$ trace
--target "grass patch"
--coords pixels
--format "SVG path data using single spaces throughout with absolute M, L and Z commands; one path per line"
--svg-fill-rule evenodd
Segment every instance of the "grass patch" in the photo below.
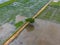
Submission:
M 25 22 L 21 21 L 15 24 L 16 28 L 17 28 L 23 25 L 24 23 Z
M 34 23 L 36 21 L 34 19 L 30 18 L 26 19 L 25 18 L 26 22 Z
M 58 2 L 52 2 L 51 1 L 50 6 L 55 7 L 60 7 L 60 1 Z
M 38 18 L 41 19 L 45 20 L 54 21 L 58 23 L 60 23 L 60 2 L 51 2 L 47 8 L 48 9 L 46 9 L 42 12 Z

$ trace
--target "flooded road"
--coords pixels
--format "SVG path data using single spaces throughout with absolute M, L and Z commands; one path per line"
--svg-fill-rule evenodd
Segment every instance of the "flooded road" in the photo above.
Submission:
M 35 23 L 31 26 L 33 27 L 30 27 L 31 25 L 22 32 L 18 37 L 19 38 L 17 38 L 9 45 L 60 45 L 60 24 L 58 24 L 51 22 L 39 19 L 36 19 Z M 32 28 L 32 29 L 31 30 L 31 28 Z M 29 31 L 30 30 L 32 31 Z

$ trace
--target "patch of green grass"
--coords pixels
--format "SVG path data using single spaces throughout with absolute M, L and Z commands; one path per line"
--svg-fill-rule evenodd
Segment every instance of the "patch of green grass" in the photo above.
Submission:
M 44 17 L 49 18 L 50 18 L 50 17 L 52 14 L 52 12 L 47 12 Z
M 55 7 L 60 7 L 60 1 L 58 2 L 52 2 L 51 1 L 50 6 Z
M 21 21 L 15 24 L 16 28 L 17 28 L 23 25 L 24 23 L 25 22 Z
M 37 17 L 43 19 L 48 20 L 49 19 L 53 12 L 53 8 L 52 10 L 48 7 L 40 14 L 41 15 Z
M 34 23 L 35 21 L 35 20 L 31 18 L 27 18 L 26 20 L 25 18 L 26 22 Z
M 60 7 L 60 2 L 57 3 L 57 4 L 54 2 L 50 3 L 50 5 L 46 8 L 48 9 L 46 9 L 42 12 L 38 18 L 40 19 L 52 21 L 59 23 L 60 23 L 60 9 L 59 5 Z M 57 5 L 56 6 L 56 7 L 53 6 Z

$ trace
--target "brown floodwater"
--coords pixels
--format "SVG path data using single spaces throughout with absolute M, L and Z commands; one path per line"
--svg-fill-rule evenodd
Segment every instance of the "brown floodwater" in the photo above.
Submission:
M 36 18 L 35 23 L 27 25 L 29 26 L 27 27 L 26 27 L 22 33 L 18 36 L 19 37 L 15 39 L 10 45 L 60 45 L 60 24 L 55 23 L 50 21 L 51 22 L 39 19 L 37 19 Z

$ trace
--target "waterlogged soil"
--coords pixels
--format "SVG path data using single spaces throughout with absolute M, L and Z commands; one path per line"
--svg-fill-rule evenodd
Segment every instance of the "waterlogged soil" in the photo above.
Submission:
M 55 23 L 50 21 L 51 22 L 39 19 L 36 19 L 34 24 L 31 24 L 26 28 L 24 30 L 11 44 L 9 45 L 60 45 L 60 24 Z M 31 31 L 30 32 L 30 30 L 31 30 Z

